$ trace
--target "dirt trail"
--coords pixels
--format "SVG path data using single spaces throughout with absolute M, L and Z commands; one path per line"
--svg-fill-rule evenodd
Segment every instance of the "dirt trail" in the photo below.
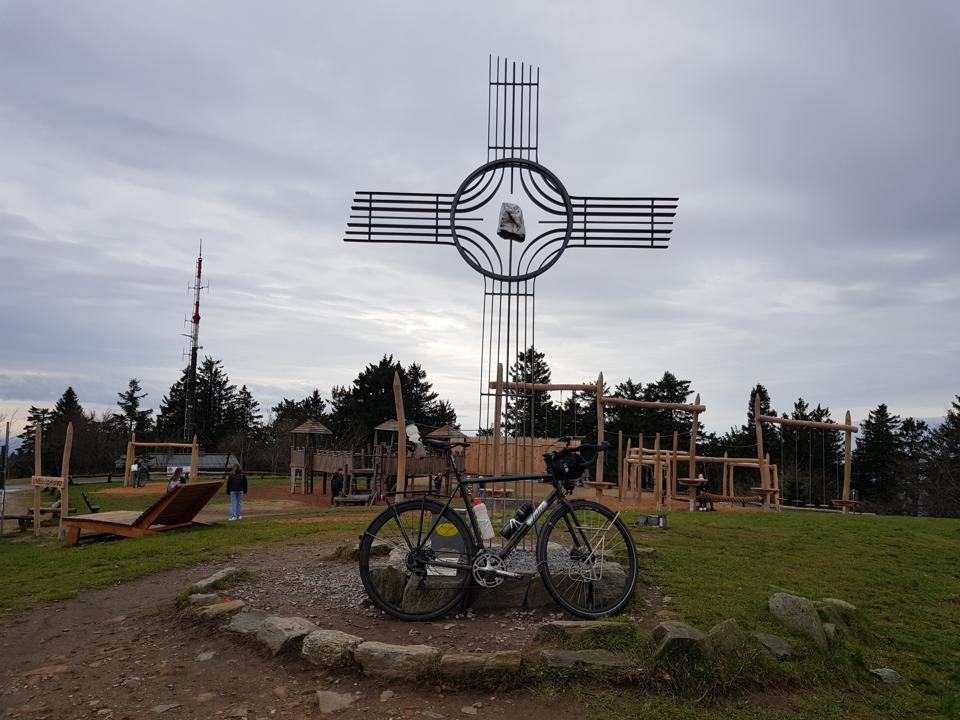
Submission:
M 270 659 L 260 649 L 213 630 L 181 621 L 173 611 L 173 600 L 179 589 L 229 564 L 256 569 L 297 563 L 297 557 L 326 558 L 335 546 L 296 546 L 244 554 L 192 568 L 167 572 L 114 587 L 88 592 L 74 599 L 43 606 L 0 622 L 0 717 L 21 720 L 157 718 L 164 720 L 192 718 L 321 718 L 314 699 L 316 690 L 356 693 L 357 700 L 336 718 L 502 718 L 522 716 L 527 720 L 560 720 L 582 717 L 580 706 L 573 697 L 543 697 L 528 691 L 495 692 L 461 691 L 429 685 L 417 688 L 397 682 L 386 684 L 359 675 L 320 672 L 297 657 Z M 471 645 L 471 631 L 446 634 L 450 646 Z M 425 642 L 428 631 L 403 624 L 395 633 L 418 631 L 417 642 Z M 325 628 L 336 625 L 316 616 L 313 620 Z M 381 703 L 381 693 L 388 689 L 396 694 Z M 462 712 L 464 707 L 476 709 L 476 714 Z

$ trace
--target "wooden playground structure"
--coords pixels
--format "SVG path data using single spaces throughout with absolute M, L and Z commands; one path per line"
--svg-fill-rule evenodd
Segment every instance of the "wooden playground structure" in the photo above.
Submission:
M 177 442 L 136 442 L 136 436 L 133 432 L 127 444 L 124 472 L 123 487 L 132 487 L 132 467 L 136 458 L 138 448 L 189 448 L 191 452 L 191 463 L 189 479 L 195 482 L 198 477 L 199 449 L 198 440 L 195 434 L 191 443 Z
M 42 427 L 38 424 L 35 431 L 34 448 L 34 475 L 30 478 L 34 496 L 33 509 L 34 536 L 39 536 L 42 510 L 41 503 L 41 490 L 48 488 L 60 490 L 59 507 L 57 511 L 59 518 L 58 539 L 62 539 L 65 529 L 65 518 L 69 513 L 69 470 L 74 431 L 72 421 L 67 426 L 61 466 L 61 476 L 45 476 L 42 472 Z

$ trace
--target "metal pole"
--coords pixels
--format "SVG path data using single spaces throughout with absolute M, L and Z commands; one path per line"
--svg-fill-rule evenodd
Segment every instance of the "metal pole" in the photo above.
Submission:
M 8 477 L 8 467 L 10 422 L 6 422 L 5 437 L 2 457 L 3 461 L 3 473 L 0 477 L 0 538 L 3 534 L 3 519 L 5 512 L 5 504 L 6 484 Z

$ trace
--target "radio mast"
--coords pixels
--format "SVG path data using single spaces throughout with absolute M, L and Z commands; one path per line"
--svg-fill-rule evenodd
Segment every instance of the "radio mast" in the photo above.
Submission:
M 187 287 L 194 292 L 194 308 L 191 320 L 191 332 L 185 336 L 190 338 L 190 362 L 187 376 L 183 438 L 187 442 L 191 442 L 195 432 L 196 398 L 196 376 L 199 346 L 200 304 L 200 291 L 206 286 L 202 286 L 202 238 L 196 265 L 196 272 L 193 285 Z

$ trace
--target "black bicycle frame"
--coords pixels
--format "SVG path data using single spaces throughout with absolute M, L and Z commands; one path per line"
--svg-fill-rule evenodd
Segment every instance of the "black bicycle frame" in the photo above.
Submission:
M 559 499 L 560 505 L 571 508 L 558 482 L 549 473 L 537 474 L 482 477 L 464 481 L 448 453 L 448 459 L 457 481 L 457 487 L 444 506 L 444 511 L 451 507 L 458 491 L 465 504 L 466 511 L 476 544 L 479 548 L 484 548 L 485 544 L 473 508 L 470 495 L 467 491 L 466 486 L 486 483 L 527 480 L 551 481 L 554 487 L 548 495 L 523 523 L 521 529 L 510 538 L 509 542 L 495 554 L 500 558 L 505 559 L 521 541 L 539 518 Z M 434 519 L 426 537 L 422 532 L 422 517 L 421 526 L 418 530 L 418 541 L 415 546 L 405 537 L 410 546 L 419 549 L 426 538 L 430 538 L 442 519 L 443 511 Z M 431 564 L 437 567 L 445 567 L 472 570 L 473 566 L 459 563 L 432 561 Z M 569 515 L 566 519 L 568 527 L 577 543 L 577 529 L 570 524 Z M 587 549 L 592 552 L 589 541 L 581 529 L 579 535 Z M 397 521 L 402 533 L 406 536 L 398 517 Z M 396 517 L 396 509 L 391 505 L 393 511 Z

